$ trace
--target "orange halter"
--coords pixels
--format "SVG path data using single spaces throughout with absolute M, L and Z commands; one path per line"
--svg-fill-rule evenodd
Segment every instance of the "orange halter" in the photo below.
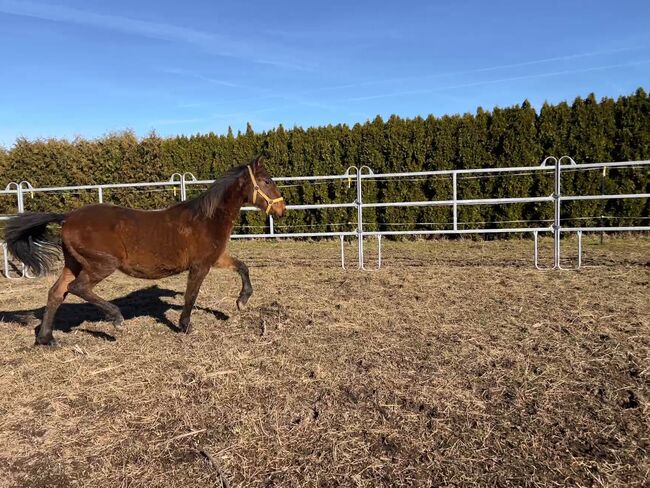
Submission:
M 252 203 L 255 205 L 258 193 L 267 203 L 266 214 L 269 215 L 273 205 L 283 201 L 283 197 L 272 199 L 261 190 L 259 186 L 252 170 L 250 166 L 247 166 L 248 171 L 252 182 L 254 191 L 253 192 Z

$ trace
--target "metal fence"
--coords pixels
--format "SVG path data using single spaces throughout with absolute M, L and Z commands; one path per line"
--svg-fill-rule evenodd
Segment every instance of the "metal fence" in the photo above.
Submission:
M 300 211 L 313 209 L 356 208 L 356 228 L 348 231 L 314 232 L 275 232 L 273 217 L 269 217 L 267 233 L 232 234 L 232 239 L 305 238 L 339 237 L 341 245 L 341 265 L 345 270 L 345 237 L 357 239 L 357 250 L 358 268 L 366 269 L 364 246 L 366 237 L 377 237 L 377 270 L 381 267 L 382 254 L 381 241 L 384 236 L 461 235 L 527 233 L 532 235 L 534 244 L 533 261 L 536 268 L 542 269 L 539 260 L 539 233 L 550 233 L 554 241 L 552 269 L 563 269 L 561 258 L 561 234 L 576 233 L 578 238 L 578 256 L 574 268 L 580 268 L 582 256 L 582 233 L 587 232 L 603 232 L 650 231 L 650 225 L 640 226 L 602 226 L 579 227 L 562 225 L 562 203 L 581 200 L 648 199 L 650 193 L 582 195 L 562 195 L 562 172 L 614 168 L 628 168 L 649 171 L 650 161 L 613 162 L 578 164 L 568 156 L 557 157 L 549 156 L 538 166 L 446 170 L 396 173 L 374 173 L 369 166 L 352 166 L 343 174 L 337 175 L 285 177 L 273 178 L 279 184 L 301 182 L 305 184 L 329 180 L 354 180 L 356 184 L 356 195 L 354 201 L 339 203 L 316 204 L 308 203 L 287 205 L 287 210 Z M 502 205 L 543 202 L 554 203 L 554 220 L 546 226 L 529 226 L 493 228 L 459 228 L 458 211 L 459 206 Z M 554 191 L 551 195 L 540 196 L 470 199 L 458 199 L 458 179 L 472 175 L 532 175 L 541 173 L 551 176 L 554 182 Z M 448 200 L 438 200 L 364 203 L 363 182 L 386 180 L 396 181 L 416 177 L 447 177 L 451 179 L 452 189 L 452 198 Z M 363 221 L 364 209 L 384 207 L 421 207 L 442 206 L 451 208 L 451 229 L 389 230 L 365 230 Z M 25 196 L 37 193 L 50 193 L 86 190 L 97 192 L 97 202 L 102 203 L 105 190 L 122 189 L 171 188 L 178 191 L 181 200 L 187 199 L 187 190 L 194 186 L 211 184 L 213 180 L 198 180 L 190 173 L 175 173 L 169 181 L 37 188 L 27 181 L 9 183 L 5 190 L 0 190 L 0 195 L 15 195 L 17 214 L 25 211 Z M 4 275 L 9 278 L 29 277 L 24 267 L 16 276 L 11 274 L 11 265 L 5 244 L 3 244 L 3 255 Z M 256 211 L 256 207 L 242 207 L 243 212 Z M 0 216 L 0 220 L 7 219 L 11 216 Z M 527 225 L 532 221 L 519 222 Z

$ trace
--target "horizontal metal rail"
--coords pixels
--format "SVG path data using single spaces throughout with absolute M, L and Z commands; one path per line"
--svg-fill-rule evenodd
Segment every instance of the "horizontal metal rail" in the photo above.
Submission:
M 554 202 L 554 196 L 547 197 L 498 198 L 488 199 L 445 200 L 427 201 L 401 202 L 388 202 L 364 203 L 360 206 L 364 208 L 391 207 L 412 207 L 435 206 L 470 205 L 489 205 L 504 204 L 525 203 L 548 202 Z
M 307 176 L 279 177 L 274 177 L 272 178 L 274 182 L 285 182 L 310 181 L 347 180 L 351 178 L 355 179 L 357 175 L 345 174 L 339 175 L 329 175 Z M 194 180 L 185 182 L 189 185 L 201 185 L 212 184 L 216 180 Z
M 408 172 L 378 173 L 362 174 L 361 179 L 397 178 L 402 177 L 435 176 L 459 174 L 474 174 L 497 173 L 524 172 L 528 173 L 541 172 L 551 172 L 555 171 L 555 167 L 551 165 L 541 165 L 537 166 L 501 167 L 464 169 L 436 170 L 430 171 Z M 559 168 L 574 170 L 604 168 L 636 168 L 644 166 L 650 166 L 650 160 L 644 160 L 642 161 L 620 162 L 588 163 L 579 165 L 573 164 L 561 164 Z
M 86 190 L 113 189 L 138 188 L 161 187 L 179 187 L 179 181 L 170 182 L 172 181 L 163 181 L 161 182 L 132 183 L 110 184 L 87 185 L 54 187 L 35 187 L 28 190 L 24 190 L 24 193 L 38 193 L 61 192 Z
M 621 199 L 637 199 L 650 198 L 650 193 L 643 193 L 641 194 L 615 194 L 593 195 L 569 196 L 562 196 L 560 197 L 562 201 L 573 201 L 596 200 Z
M 562 227 L 561 232 L 626 232 L 628 231 L 633 232 L 644 232 L 650 231 L 650 226 L 612 226 L 610 227 L 604 226 L 600 227 Z
M 272 234 L 268 233 L 260 234 L 231 234 L 231 238 L 235 239 L 262 238 L 299 238 L 322 237 L 356 236 L 358 232 L 349 231 L 347 232 L 325 232 L 303 233 L 274 233 Z
M 560 165 L 562 169 L 570 169 L 574 170 L 612 168 L 627 168 L 632 169 L 641 167 L 646 166 L 650 166 L 650 160 L 637 160 L 639 161 L 617 162 L 586 163 L 566 165 Z
M 321 209 L 344 208 L 356 208 L 356 203 L 352 202 L 348 203 L 324 204 L 310 204 L 290 205 L 286 205 L 287 210 L 302 210 Z M 256 207 L 246 206 L 248 207 L 242 207 L 240 211 L 256 211 L 260 210 Z
M 445 235 L 468 234 L 487 234 L 510 233 L 522 233 L 545 232 L 553 232 L 553 227 L 525 227 L 523 228 L 512 228 L 490 229 L 468 229 L 446 230 L 425 230 L 427 229 L 408 231 L 364 231 L 363 236 L 388 236 L 411 235 Z

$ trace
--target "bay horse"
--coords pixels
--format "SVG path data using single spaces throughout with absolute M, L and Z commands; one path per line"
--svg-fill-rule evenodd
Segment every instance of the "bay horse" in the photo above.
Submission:
M 8 250 L 34 273 L 45 275 L 59 255 L 59 246 L 63 252 L 64 267 L 58 279 L 49 291 L 46 308 L 36 336 L 35 345 L 55 345 L 52 330 L 55 313 L 69 293 L 96 305 L 116 327 L 122 325 L 124 319 L 118 307 L 97 295 L 92 288 L 117 270 L 136 278 L 157 279 L 189 271 L 183 307 L 179 322 L 181 331 L 189 332 L 191 313 L 201 285 L 212 267 L 233 269 L 241 276 L 242 287 L 236 303 L 238 310 L 245 306 L 253 291 L 247 266 L 227 252 L 227 244 L 243 204 L 253 204 L 268 215 L 281 218 L 287 208 L 278 189 L 258 156 L 251 164 L 236 167 L 226 172 L 198 197 L 161 210 L 146 211 L 103 204 L 89 205 L 65 214 L 51 213 L 24 213 L 8 221 L 5 233 Z M 47 230 L 48 223 L 62 224 L 61 242 L 54 238 Z

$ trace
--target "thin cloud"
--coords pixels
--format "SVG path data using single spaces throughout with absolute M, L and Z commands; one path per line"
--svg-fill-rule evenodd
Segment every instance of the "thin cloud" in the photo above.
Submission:
M 227 80 L 218 79 L 210 77 L 204 75 L 199 72 L 190 70 L 175 68 L 167 68 L 165 67 L 158 70 L 162 73 L 192 78 L 207 82 L 211 84 L 218 85 L 231 88 L 243 88 L 250 89 L 250 87 L 243 85 Z
M 281 97 L 290 102 L 286 104 L 277 105 L 244 111 L 226 112 L 217 112 L 193 118 L 163 119 L 155 120 L 149 124 L 155 127 L 156 126 L 182 125 L 190 123 L 202 123 L 220 120 L 242 120 L 251 119 L 254 115 L 288 109 L 298 106 L 310 106 L 330 110 L 335 110 L 340 111 L 340 108 L 331 104 L 327 105 L 298 99 L 290 97 Z
M 116 31 L 148 38 L 190 44 L 201 48 L 213 54 L 246 60 L 255 63 L 273 65 L 278 67 L 305 70 L 313 69 L 312 65 L 303 64 L 282 59 L 277 59 L 259 54 L 260 46 L 254 46 L 248 41 L 244 43 L 225 36 L 171 24 L 155 22 L 114 15 L 96 13 L 85 10 L 54 4 L 46 4 L 28 1 L 0 0 L 0 13 L 41 19 L 56 22 L 69 23 Z
M 599 71 L 611 70 L 621 68 L 626 68 L 650 64 L 650 60 L 643 60 L 643 61 L 624 63 L 572 70 L 567 70 L 501 78 L 497 79 L 473 82 L 442 86 L 428 89 L 409 90 L 358 97 L 346 98 L 343 102 L 355 102 L 386 98 L 415 95 L 433 93 L 439 91 L 495 84 L 511 81 L 525 80 L 542 78 Z
M 545 64 L 555 62 L 565 62 L 585 58 L 639 50 L 645 48 L 641 47 L 626 47 L 624 48 L 612 49 L 558 56 L 514 63 L 491 66 L 466 70 L 405 77 L 400 77 L 351 83 L 324 87 L 304 92 L 304 94 L 372 86 L 395 83 L 401 83 L 415 81 L 427 80 L 452 76 L 484 73 L 489 72 Z

